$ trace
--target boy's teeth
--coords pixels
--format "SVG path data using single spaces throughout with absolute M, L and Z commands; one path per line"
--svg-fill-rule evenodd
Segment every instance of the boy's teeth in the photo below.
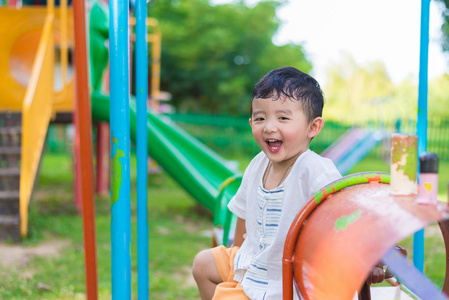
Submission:
M 271 148 L 275 150 L 279 148 L 282 144 L 282 141 L 274 139 L 269 139 L 268 138 L 267 143 Z

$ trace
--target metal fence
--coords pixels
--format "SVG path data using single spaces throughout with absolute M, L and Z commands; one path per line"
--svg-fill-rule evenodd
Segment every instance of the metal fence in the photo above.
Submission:
M 249 123 L 249 119 L 226 116 L 197 115 L 193 114 L 170 114 L 169 117 L 185 130 L 193 135 L 209 147 L 223 155 L 229 156 L 241 154 L 246 155 L 254 155 L 261 151 L 252 135 Z M 315 137 L 311 144 L 311 149 L 318 153 L 320 153 L 335 141 L 340 136 L 352 126 L 330 122 L 326 122 L 324 129 L 319 136 Z
M 216 115 L 218 116 L 189 114 L 171 114 L 168 116 L 181 127 L 221 155 L 229 156 L 241 154 L 246 155 L 253 155 L 260 151 L 258 146 L 252 136 L 248 119 Z M 429 119 L 428 124 L 428 151 L 433 152 L 438 154 L 441 160 L 449 161 L 449 120 L 441 120 Z M 310 148 L 316 152 L 321 153 L 352 126 L 336 122 L 326 121 L 323 131 L 311 142 Z M 393 123 L 367 124 L 367 128 L 386 131 L 388 136 L 393 133 L 398 132 L 412 134 L 416 134 L 416 121 L 410 120 L 398 121 Z M 390 143 L 387 139 L 372 150 L 369 155 L 384 159 L 388 159 Z
M 258 153 L 260 149 L 252 136 L 248 118 L 237 118 L 229 116 L 215 115 L 179 114 L 169 114 L 168 116 L 181 127 L 212 149 L 221 155 L 228 158 L 238 155 L 244 155 L 253 156 Z M 428 126 L 428 151 L 439 154 L 440 160 L 449 161 L 449 120 L 441 120 L 429 119 Z M 50 125 L 49 132 L 47 138 L 47 151 L 52 152 L 69 152 L 73 146 L 73 127 L 65 125 Z M 348 130 L 351 126 L 336 122 L 326 121 L 323 131 L 319 135 L 313 139 L 310 148 L 319 154 L 338 138 Z M 402 121 L 402 122 L 375 124 L 367 124 L 367 127 L 380 130 L 385 130 L 389 134 L 400 131 L 404 133 L 413 134 L 416 132 L 416 121 Z M 389 140 L 385 140 L 372 150 L 369 155 L 384 159 L 388 159 L 390 145 Z
M 449 120 L 431 120 L 428 125 L 428 151 L 433 152 L 439 155 L 440 160 L 449 161 Z

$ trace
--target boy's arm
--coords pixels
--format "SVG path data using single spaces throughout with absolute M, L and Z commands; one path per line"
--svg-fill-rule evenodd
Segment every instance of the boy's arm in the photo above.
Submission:
M 246 229 L 245 220 L 238 217 L 235 230 L 234 242 L 234 246 L 241 246 L 244 240 L 244 236 L 246 233 Z

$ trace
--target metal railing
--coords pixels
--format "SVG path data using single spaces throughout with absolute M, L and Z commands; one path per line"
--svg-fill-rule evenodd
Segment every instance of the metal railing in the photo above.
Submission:
M 47 14 L 33 65 L 30 80 L 26 92 L 22 108 L 22 133 L 21 156 L 20 197 L 20 218 L 21 222 L 20 227 L 22 236 L 26 236 L 27 232 L 28 218 L 28 207 L 45 139 L 52 112 L 54 96 L 53 88 L 54 68 L 54 39 L 53 35 L 54 15 L 54 0 L 47 1 Z

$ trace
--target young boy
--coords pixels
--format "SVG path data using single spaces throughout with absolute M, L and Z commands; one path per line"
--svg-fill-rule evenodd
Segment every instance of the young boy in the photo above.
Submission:
M 257 83 L 252 95 L 250 123 L 253 135 L 262 151 L 251 162 L 244 173 L 241 186 L 227 207 L 238 217 L 235 234 L 234 246 L 228 249 L 222 246 L 202 251 L 194 258 L 193 273 L 202 299 L 277 299 L 282 299 L 282 256 L 284 243 L 290 226 L 299 211 L 315 192 L 329 183 L 342 177 L 330 159 L 323 158 L 309 149 L 310 140 L 319 134 L 323 127 L 322 111 L 324 103 L 323 94 L 317 81 L 310 76 L 292 67 L 284 67 L 270 72 Z

